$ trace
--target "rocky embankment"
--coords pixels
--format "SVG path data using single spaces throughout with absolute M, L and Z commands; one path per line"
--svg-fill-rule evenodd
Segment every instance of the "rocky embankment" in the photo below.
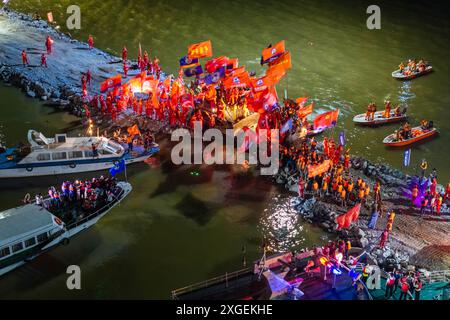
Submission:
M 351 160 L 350 174 L 355 178 L 362 177 L 372 188 L 376 181 L 381 181 L 381 187 L 384 214 L 380 217 L 374 230 L 367 228 L 371 213 L 370 209 L 373 202 L 371 196 L 361 208 L 359 221 L 353 223 L 350 229 L 337 231 L 336 217 L 346 212 L 350 207 L 344 208 L 336 201 L 328 197 L 324 199 L 316 198 L 306 192 L 306 199 L 299 198 L 294 201 L 295 209 L 306 220 L 319 226 L 328 232 L 351 239 L 353 244 L 364 248 L 380 266 L 406 266 L 412 263 L 419 268 L 437 269 L 448 269 L 450 265 L 450 252 L 448 244 L 450 244 L 450 218 L 446 215 L 450 213 L 450 208 L 444 204 L 441 211 L 442 216 L 420 215 L 419 210 L 410 206 L 410 192 L 408 187 L 411 177 L 398 170 L 385 165 L 378 165 L 357 156 Z M 392 232 L 384 249 L 380 249 L 378 245 L 380 236 L 385 227 L 387 219 L 387 213 L 392 211 L 397 212 Z M 281 170 L 275 179 L 278 184 L 282 184 L 292 192 L 297 193 L 297 178 L 289 174 L 287 170 Z M 441 191 L 444 187 L 438 186 Z
M 82 111 L 81 84 L 81 75 L 89 70 L 93 77 L 87 93 L 91 96 L 99 93 L 100 83 L 106 79 L 120 72 L 122 65 L 116 57 L 94 47 L 91 51 L 87 44 L 73 39 L 69 36 L 56 30 L 44 20 L 35 20 L 31 16 L 6 9 L 0 11 L 0 80 L 7 84 L 21 88 L 28 96 L 44 100 L 46 104 L 61 108 L 80 116 Z M 45 41 L 48 34 L 54 41 L 52 53 L 47 56 L 47 68 L 41 66 L 41 54 L 46 52 Z M 29 62 L 28 66 L 22 66 L 21 51 L 26 50 Z

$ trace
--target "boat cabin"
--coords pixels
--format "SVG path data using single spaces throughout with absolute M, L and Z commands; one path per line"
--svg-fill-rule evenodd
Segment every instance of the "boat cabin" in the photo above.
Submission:
M 120 158 L 124 153 L 124 149 L 120 144 L 103 137 L 69 137 L 65 134 L 56 134 L 54 138 L 47 138 L 41 133 L 34 130 L 29 130 L 28 134 L 28 138 L 31 148 L 30 152 L 21 159 L 20 164 L 63 162 L 73 163 L 79 161 L 97 159 L 99 160 L 107 158 Z M 97 155 L 94 154 L 93 144 L 94 144 Z
M 0 269 L 8 265 L 23 260 L 37 252 L 46 245 L 65 231 L 64 223 L 45 209 L 35 204 L 30 204 L 10 209 L 0 212 Z

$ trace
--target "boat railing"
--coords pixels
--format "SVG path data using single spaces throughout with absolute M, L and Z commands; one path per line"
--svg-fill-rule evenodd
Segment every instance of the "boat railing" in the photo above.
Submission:
M 109 202 L 108 202 L 102 207 L 96 211 L 83 218 L 82 219 L 66 225 L 66 229 L 69 230 L 74 228 L 85 223 L 86 222 L 98 216 L 107 210 L 111 209 L 114 205 L 116 202 L 120 202 L 121 198 L 125 192 L 123 188 L 121 190 L 117 196 L 115 196 L 115 201 Z
M 236 271 L 219 276 L 206 280 L 184 287 L 177 289 L 173 290 L 171 294 L 173 300 L 178 299 L 179 296 L 201 289 L 203 289 L 213 285 L 225 282 L 226 287 L 228 287 L 228 281 L 231 281 L 245 274 L 253 273 L 253 268 L 247 268 Z

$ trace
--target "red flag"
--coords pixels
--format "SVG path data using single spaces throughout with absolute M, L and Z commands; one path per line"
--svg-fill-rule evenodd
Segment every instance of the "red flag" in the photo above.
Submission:
M 158 85 L 159 81 L 150 76 L 151 77 L 147 77 L 142 83 L 142 92 L 147 94 L 151 92 L 152 93 L 155 95 L 157 94 L 156 89 Z
M 188 58 L 191 59 L 199 58 L 212 57 L 212 45 L 210 40 L 199 43 L 190 45 L 188 48 Z
M 338 227 L 337 230 L 340 230 L 344 228 L 349 228 L 352 222 L 356 221 L 358 219 L 361 206 L 360 202 L 359 204 L 358 204 L 354 207 L 348 211 L 348 212 L 337 217 L 336 218 L 336 222 L 338 223 Z
M 306 102 L 308 98 L 307 96 L 303 96 L 305 97 L 300 97 L 295 100 L 297 104 L 301 105 L 300 106 L 300 107 L 304 107 L 303 106 Z
M 252 78 L 251 81 L 251 85 L 253 89 L 254 92 L 260 92 L 266 90 L 271 86 L 273 85 L 273 82 L 271 77 L 267 76 L 262 76 L 264 77 L 256 78 Z
M 361 203 L 358 203 L 354 208 L 350 209 L 348 213 L 352 216 L 351 221 L 352 219 L 352 223 L 353 222 L 358 220 L 361 206 Z
M 226 69 L 231 70 L 229 69 L 234 69 L 238 67 L 238 58 L 231 58 L 233 59 L 229 59 L 227 64 Z
M 291 69 L 292 67 L 291 59 L 291 55 L 289 51 L 284 53 L 283 54 L 271 62 L 269 63 L 269 67 L 271 67 L 281 65 L 284 69 L 285 70 Z
M 299 108 L 297 112 L 298 118 L 303 118 L 312 113 L 313 109 L 313 105 L 314 103 L 309 104 L 309 105 L 302 108 Z
M 339 109 L 337 109 L 318 115 L 314 120 L 314 127 L 315 129 L 333 126 L 336 124 L 338 117 L 339 113 Z
M 245 66 L 243 66 L 241 67 L 235 68 L 231 70 L 230 69 L 227 73 L 228 76 L 236 76 L 243 73 L 244 71 L 245 73 Z
M 110 78 L 109 78 L 102 82 L 100 88 L 101 92 L 104 92 L 108 90 L 108 89 L 121 84 L 121 80 L 122 76 L 119 74 L 115 76 Z
M 248 86 L 250 82 L 250 78 L 247 71 L 242 73 L 237 75 L 238 76 L 227 77 L 223 82 L 224 86 L 227 88 L 246 87 Z
M 269 62 L 272 59 L 279 56 L 285 52 L 285 41 L 283 40 L 271 47 L 266 48 L 262 50 L 262 55 L 263 63 Z
M 337 217 L 336 218 L 336 222 L 338 225 L 337 230 L 341 230 L 344 226 L 346 221 L 346 214 L 343 214 Z
M 224 66 L 227 66 L 229 60 L 228 57 L 224 56 L 220 56 L 220 57 L 215 58 L 206 62 L 205 64 L 205 68 L 208 73 L 212 73 L 216 71 L 220 68 Z
M 286 71 L 282 65 L 271 66 L 266 72 L 266 75 L 272 78 L 274 84 L 278 83 L 284 76 L 286 73 Z

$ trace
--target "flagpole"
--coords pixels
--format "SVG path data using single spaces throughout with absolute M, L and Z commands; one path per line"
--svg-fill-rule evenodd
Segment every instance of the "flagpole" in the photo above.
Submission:
M 124 173 L 126 181 L 127 183 L 128 181 L 127 176 L 126 161 L 124 158 Z

